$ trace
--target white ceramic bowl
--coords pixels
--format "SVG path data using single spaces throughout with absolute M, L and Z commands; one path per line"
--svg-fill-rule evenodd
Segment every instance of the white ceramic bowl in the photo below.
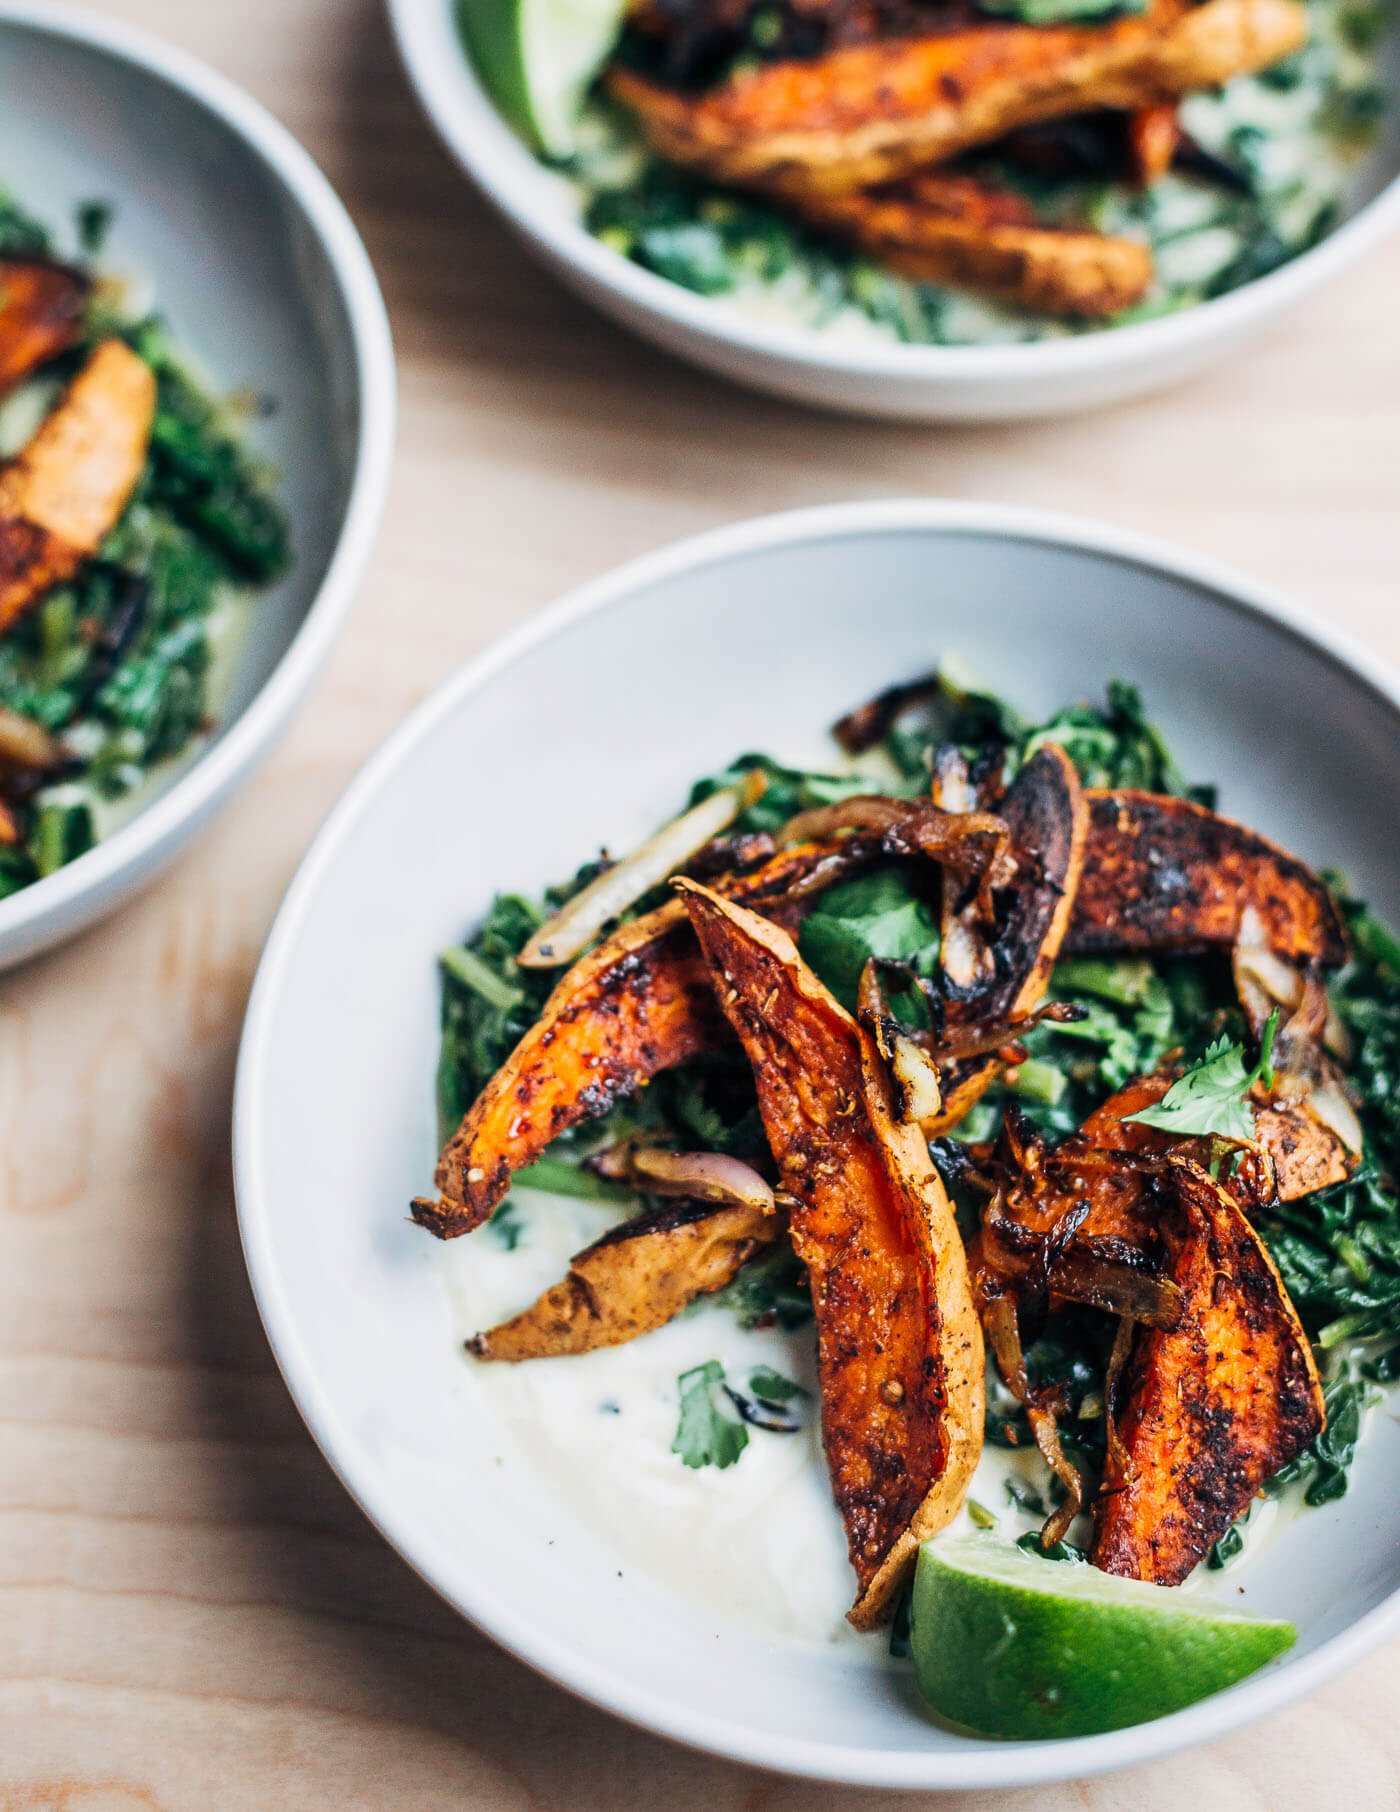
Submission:
M 582 227 L 559 179 L 541 165 L 500 116 L 475 77 L 453 25 L 453 0 L 387 0 L 403 61 L 425 109 L 461 167 L 549 267 L 576 291 L 611 315 L 669 350 L 731 378 L 782 396 L 852 413 L 931 421 L 1014 420 L 1096 407 L 1163 387 L 1227 353 L 1366 249 L 1400 219 L 1400 110 L 1393 109 L 1387 141 L 1366 163 L 1350 201 L 1348 219 L 1316 247 L 1269 275 L 1209 303 L 1155 321 L 1056 341 L 999 347 L 923 347 L 848 341 L 816 332 L 757 323 L 641 268 L 596 240 Z
M 364 248 L 334 192 L 306 153 L 260 106 L 202 64 L 110 21 L 50 4 L 0 0 L 0 181 L 36 214 L 66 227 L 78 202 L 96 197 L 117 208 L 102 265 L 149 281 L 156 305 L 218 389 L 248 386 L 275 399 L 277 413 L 258 426 L 255 443 L 281 470 L 280 496 L 289 514 L 295 566 L 274 589 L 261 593 L 217 733 L 130 822 L 71 865 L 0 903 L 0 968 L 34 954 L 94 921 L 158 873 L 267 755 L 307 691 L 346 619 L 378 528 L 393 452 L 395 389 L 392 345 L 381 297 Z
M 610 1544 L 589 1531 L 565 1494 L 538 1487 L 496 1396 L 472 1383 L 455 1335 L 440 1247 L 406 1220 L 405 1203 L 428 1183 L 435 1154 L 432 1096 L 438 1031 L 437 951 L 477 921 L 497 888 L 539 888 L 604 844 L 627 848 L 676 807 L 692 779 L 751 747 L 813 756 L 842 710 L 954 649 L 1034 714 L 1132 676 L 1192 774 L 1221 780 L 1223 806 L 1317 861 L 1340 863 L 1391 923 L 1400 923 L 1400 849 L 1383 828 L 1400 814 L 1400 679 L 1244 581 L 1123 533 L 1051 517 L 971 505 L 918 502 L 846 506 L 740 524 L 641 560 L 576 592 L 460 671 L 418 709 L 363 771 L 329 819 L 288 893 L 256 979 L 238 1070 L 234 1138 L 240 1226 L 260 1309 L 283 1373 L 323 1451 L 383 1534 L 450 1602 L 525 1660 L 592 1701 L 664 1734 L 747 1762 L 815 1777 L 906 1788 L 1002 1786 L 1117 1767 L 1218 1735 L 1311 1689 L 1400 1627 L 1400 1423 L 1378 1415 L 1343 1501 L 1308 1513 L 1250 1564 L 1249 1608 L 1297 1621 L 1298 1649 L 1239 1687 L 1158 1723 L 1081 1740 L 1018 1745 L 956 1737 L 923 1718 L 906 1677 L 851 1655 L 757 1639 L 647 1580 L 621 1528 Z

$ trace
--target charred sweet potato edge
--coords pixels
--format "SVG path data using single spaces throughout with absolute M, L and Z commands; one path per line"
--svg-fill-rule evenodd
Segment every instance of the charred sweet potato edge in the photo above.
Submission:
M 1140 1329 L 1130 1365 L 1124 1408 L 1108 1407 L 1116 1425 L 1103 1486 L 1095 1504 L 1093 1563 L 1104 1571 L 1166 1585 L 1179 1584 L 1244 1511 L 1265 1481 L 1308 1447 L 1325 1426 L 1322 1392 L 1308 1340 L 1266 1247 L 1231 1194 L 1191 1160 L 1172 1156 L 1163 1190 L 1174 1194 L 1186 1226 L 1164 1215 L 1164 1236 L 1172 1256 L 1171 1274 L 1185 1301 L 1185 1314 L 1174 1330 Z
M 1083 872 L 1064 946 L 1065 955 L 1147 952 L 1195 952 L 1234 945 L 1246 909 L 1253 905 L 1273 953 L 1294 964 L 1336 969 L 1347 961 L 1347 940 L 1336 905 L 1322 880 L 1301 860 L 1245 826 L 1185 799 L 1132 790 L 1088 791 L 1089 828 Z
M 860 1629 L 885 1621 L 921 1542 L 957 1513 L 982 1441 L 982 1343 L 953 1212 L 918 1128 L 894 1121 L 888 1081 L 872 1041 L 803 963 L 790 937 L 776 925 L 694 883 L 679 882 L 721 1003 L 753 1066 L 764 1126 L 788 1201 L 794 1248 L 810 1272 L 817 1325 L 824 1445 L 860 1591 L 849 1618 Z

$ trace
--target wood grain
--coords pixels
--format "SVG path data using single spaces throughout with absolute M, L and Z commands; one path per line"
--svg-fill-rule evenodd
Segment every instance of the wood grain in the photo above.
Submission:
M 372 0 L 99 0 L 101 9 L 193 49 L 252 90 L 310 146 L 348 201 L 375 258 L 393 315 L 403 378 L 400 456 L 387 525 L 359 612 L 324 682 L 264 777 L 157 890 L 90 936 L 0 982 L 0 1812 L 188 1812 L 311 1808 L 587 1812 L 646 1806 L 669 1812 L 862 1812 L 884 1796 L 783 1782 L 685 1752 L 575 1703 L 461 1624 L 388 1550 L 353 1508 L 299 1424 L 261 1336 L 238 1249 L 228 1162 L 229 1095 L 239 1022 L 261 941 L 299 852 L 348 776 L 383 735 L 446 671 L 570 584 L 671 537 L 756 511 L 854 496 L 944 493 L 1068 508 L 1179 540 L 1278 584 L 1394 660 L 1400 412 L 1400 242 L 1392 241 L 1232 364 L 1159 399 L 1067 424 L 957 431 L 856 424 L 757 399 L 673 363 L 599 320 L 536 269 L 458 177 L 419 118 Z M 1096 1783 L 939 1802 L 1038 1811 L 1170 1812 L 1194 1806 L 1333 1812 L 1400 1806 L 1400 1645 L 1306 1703 L 1204 1751 Z

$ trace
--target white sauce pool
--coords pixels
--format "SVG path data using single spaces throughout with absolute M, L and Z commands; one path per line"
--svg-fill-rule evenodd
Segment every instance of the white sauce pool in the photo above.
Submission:
M 821 1449 L 813 1331 L 743 1330 L 728 1308 L 701 1301 L 664 1328 L 621 1347 L 516 1365 L 486 1364 L 461 1355 L 468 1389 L 484 1398 L 493 1419 L 551 1497 L 565 1503 L 589 1531 L 664 1588 L 735 1627 L 799 1645 L 868 1656 L 872 1664 L 886 1665 L 888 1634 L 858 1635 L 845 1620 L 855 1587 Z M 513 1198 L 514 1251 L 490 1225 L 439 1248 L 456 1331 L 463 1340 L 521 1310 L 566 1274 L 570 1257 L 623 1217 L 615 1207 L 521 1189 Z M 749 1443 L 732 1467 L 688 1469 L 670 1449 L 678 1421 L 678 1375 L 715 1358 L 739 1390 L 757 1365 L 769 1366 L 808 1389 L 802 1432 L 788 1436 L 751 1428 Z M 1045 1474 L 1037 1455 L 985 1446 L 968 1498 L 995 1516 L 997 1537 L 1013 1540 L 1042 1520 L 1011 1503 L 1005 1483 L 1015 1475 L 1042 1491 Z M 1220 1571 L 1200 1565 L 1180 1590 L 1237 1599 L 1241 1574 L 1302 1508 L 1300 1490 L 1275 1501 L 1257 1499 L 1245 1531 L 1245 1550 Z M 952 1528 L 960 1532 L 975 1527 L 965 1506 Z M 1088 1516 L 1071 1533 L 1087 1547 Z

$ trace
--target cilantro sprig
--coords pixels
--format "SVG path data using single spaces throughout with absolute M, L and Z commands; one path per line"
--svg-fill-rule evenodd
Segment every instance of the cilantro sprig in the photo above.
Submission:
M 1244 1047 L 1221 1038 L 1210 1045 L 1201 1060 L 1186 1071 L 1168 1090 L 1159 1102 L 1124 1118 L 1125 1122 L 1142 1124 L 1181 1136 L 1214 1136 L 1245 1144 L 1254 1137 L 1254 1120 L 1246 1099 L 1257 1081 L 1273 1086 L 1272 1052 L 1279 1016 L 1276 1008 L 1265 1025 L 1258 1064 L 1246 1071 Z
M 717 1360 L 711 1360 L 680 1375 L 678 1382 L 680 1413 L 677 1432 L 671 1448 L 688 1468 L 697 1469 L 710 1465 L 723 1469 L 735 1463 L 749 1443 L 748 1428 L 730 1412 L 724 1389 L 724 1369 Z

